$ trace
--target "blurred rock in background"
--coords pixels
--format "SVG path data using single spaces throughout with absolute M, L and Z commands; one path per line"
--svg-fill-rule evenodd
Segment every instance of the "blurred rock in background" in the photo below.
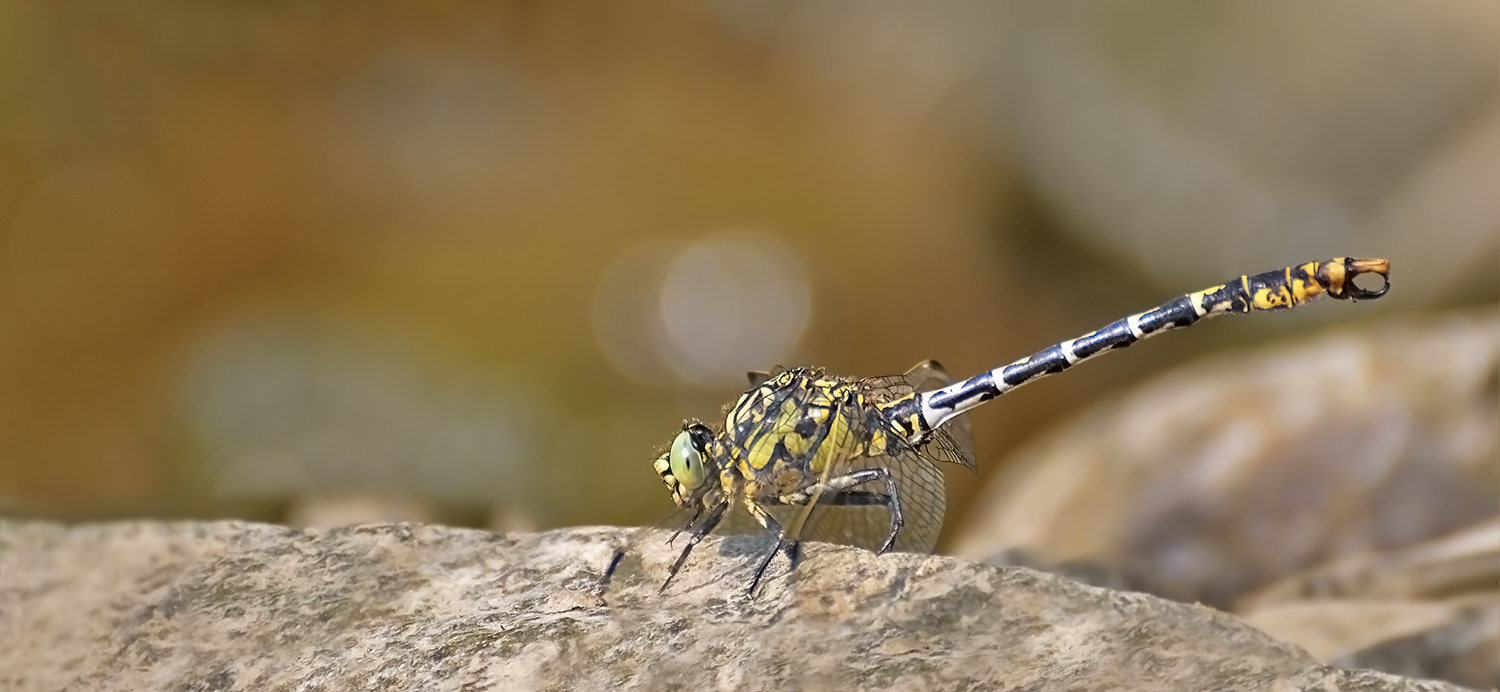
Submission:
M 1279 639 L 1298 644 L 1323 661 L 1348 668 L 1370 668 L 1415 677 L 1446 679 L 1479 688 L 1496 686 L 1500 679 L 1500 518 L 1492 518 L 1455 533 L 1393 550 L 1358 554 L 1288 577 L 1260 590 L 1236 604 L 1236 611 L 1246 620 Z
M 203 461 L 182 477 L 188 494 L 239 507 L 271 506 L 291 498 L 297 505 L 289 522 L 306 525 L 439 517 L 410 506 L 419 499 L 452 510 L 468 509 L 469 515 L 441 517 L 474 521 L 496 505 L 542 513 L 547 469 L 527 462 L 540 456 L 558 417 L 542 392 L 527 391 L 522 378 L 491 372 L 448 354 L 441 344 L 401 343 L 402 330 L 342 325 L 329 315 L 263 315 L 225 326 L 187 357 L 181 385 L 173 399 L 175 418 L 181 421 L 184 454 Z
M 1052 563 L 1084 560 L 1118 565 L 1159 595 L 1223 606 L 1269 582 L 1338 557 L 1408 545 L 1454 531 L 1496 515 L 1495 490 L 1500 484 L 1497 376 L 1500 366 L 1500 311 L 1485 310 L 1335 329 L 1259 352 L 1232 352 L 1173 370 L 1125 395 L 1104 401 L 1074 420 L 1045 433 L 1008 460 L 969 515 L 953 546 L 957 554 L 981 560 L 1015 548 Z
M 1326 662 L 1422 677 L 1440 677 L 1483 688 L 1500 683 L 1500 539 L 1496 524 L 1500 461 L 1500 311 L 1488 308 L 1331 329 L 1259 351 L 1231 352 L 1173 370 L 1126 394 L 1108 400 L 1044 434 L 1006 461 L 955 537 L 956 554 L 995 563 L 1032 565 L 1102 585 L 1231 608 L 1276 637 L 1302 645 Z
M 369 494 L 346 494 L 338 496 L 308 496 L 289 507 L 283 516 L 283 522 L 291 526 L 325 529 L 390 522 L 410 522 L 431 523 L 438 519 L 424 504 L 406 498 L 407 494 L 395 499 Z

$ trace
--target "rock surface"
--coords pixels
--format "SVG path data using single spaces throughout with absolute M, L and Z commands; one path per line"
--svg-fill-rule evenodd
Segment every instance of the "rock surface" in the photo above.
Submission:
M 742 593 L 761 544 L 747 539 L 710 539 L 665 593 L 656 592 L 675 550 L 655 540 L 642 542 L 605 591 L 599 585 L 600 572 L 631 532 L 600 527 L 506 536 L 439 526 L 392 524 L 322 531 L 243 523 L 123 523 L 79 526 L 10 521 L 0 524 L 0 688 L 11 690 L 462 689 L 1108 689 L 1445 690 L 1451 685 L 1320 665 L 1304 652 L 1212 609 L 1088 586 L 1021 568 L 999 568 L 952 558 L 872 553 L 833 546 L 811 545 L 795 573 L 773 564 L 764 592 L 753 600 Z

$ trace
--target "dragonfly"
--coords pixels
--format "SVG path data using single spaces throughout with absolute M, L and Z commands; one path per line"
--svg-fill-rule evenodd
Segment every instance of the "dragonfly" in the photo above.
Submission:
M 749 373 L 751 387 L 724 410 L 722 425 L 688 419 L 653 465 L 686 520 L 671 537 L 689 535 L 660 590 L 665 591 L 699 543 L 716 530 L 735 507 L 743 508 L 759 527 L 776 539 L 753 576 L 747 592 L 753 596 L 773 558 L 785 551 L 794 569 L 802 540 L 838 543 L 876 551 L 932 552 L 941 529 L 946 501 L 941 464 L 956 464 L 978 472 L 967 413 L 1002 394 L 1095 357 L 1167 331 L 1184 328 L 1214 316 L 1293 309 L 1325 296 L 1354 301 L 1378 299 L 1390 289 L 1388 259 L 1333 258 L 1251 275 L 1185 295 L 962 381 L 954 381 L 936 361 L 924 361 L 898 377 L 848 378 L 807 367 Z M 1381 286 L 1370 290 L 1356 285 L 1356 277 L 1378 274 Z M 604 576 L 606 584 L 625 553 L 618 550 Z

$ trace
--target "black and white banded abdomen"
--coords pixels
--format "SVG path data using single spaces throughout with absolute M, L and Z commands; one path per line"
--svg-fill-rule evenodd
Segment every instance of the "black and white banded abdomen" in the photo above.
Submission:
M 1032 355 L 958 383 L 932 391 L 913 395 L 910 405 L 901 406 L 916 418 L 920 429 L 909 431 L 908 438 L 917 443 L 951 418 L 1022 385 L 1048 375 L 1059 373 L 1081 362 L 1163 332 L 1192 325 L 1201 320 L 1220 315 L 1291 309 L 1312 302 L 1325 294 L 1337 299 L 1367 300 L 1381 297 L 1389 288 L 1389 261 L 1382 259 L 1336 258 L 1320 262 L 1310 262 L 1266 273 L 1242 276 L 1235 280 L 1173 299 L 1152 309 L 1116 321 L 1100 329 L 1048 347 Z M 1354 282 L 1355 277 L 1372 273 L 1382 277 L 1382 285 L 1376 290 L 1361 289 Z

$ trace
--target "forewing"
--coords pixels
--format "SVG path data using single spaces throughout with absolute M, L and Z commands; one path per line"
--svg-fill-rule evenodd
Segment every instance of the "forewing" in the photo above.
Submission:
M 860 457 L 840 466 L 840 473 L 849 473 L 863 469 L 883 468 L 891 474 L 906 522 L 897 534 L 893 550 L 904 552 L 931 553 L 941 532 L 946 506 L 946 497 L 943 475 L 934 462 L 908 448 L 902 454 L 874 457 Z M 801 535 L 804 539 L 850 545 L 876 551 L 884 544 L 891 527 L 890 487 L 882 480 L 874 480 L 819 499 Z
M 961 414 L 945 424 L 931 436 L 919 451 L 922 455 L 939 462 L 958 464 L 966 467 L 972 472 L 977 472 L 977 468 L 971 426 L 966 414 Z
M 934 361 L 924 361 L 903 375 L 867 378 L 861 382 L 866 397 L 875 402 L 887 402 L 917 391 L 930 391 L 952 383 L 952 378 Z M 951 419 L 931 435 L 917 452 L 923 456 L 936 462 L 959 464 L 977 473 L 977 467 L 971 426 L 967 414 L 962 414 Z

